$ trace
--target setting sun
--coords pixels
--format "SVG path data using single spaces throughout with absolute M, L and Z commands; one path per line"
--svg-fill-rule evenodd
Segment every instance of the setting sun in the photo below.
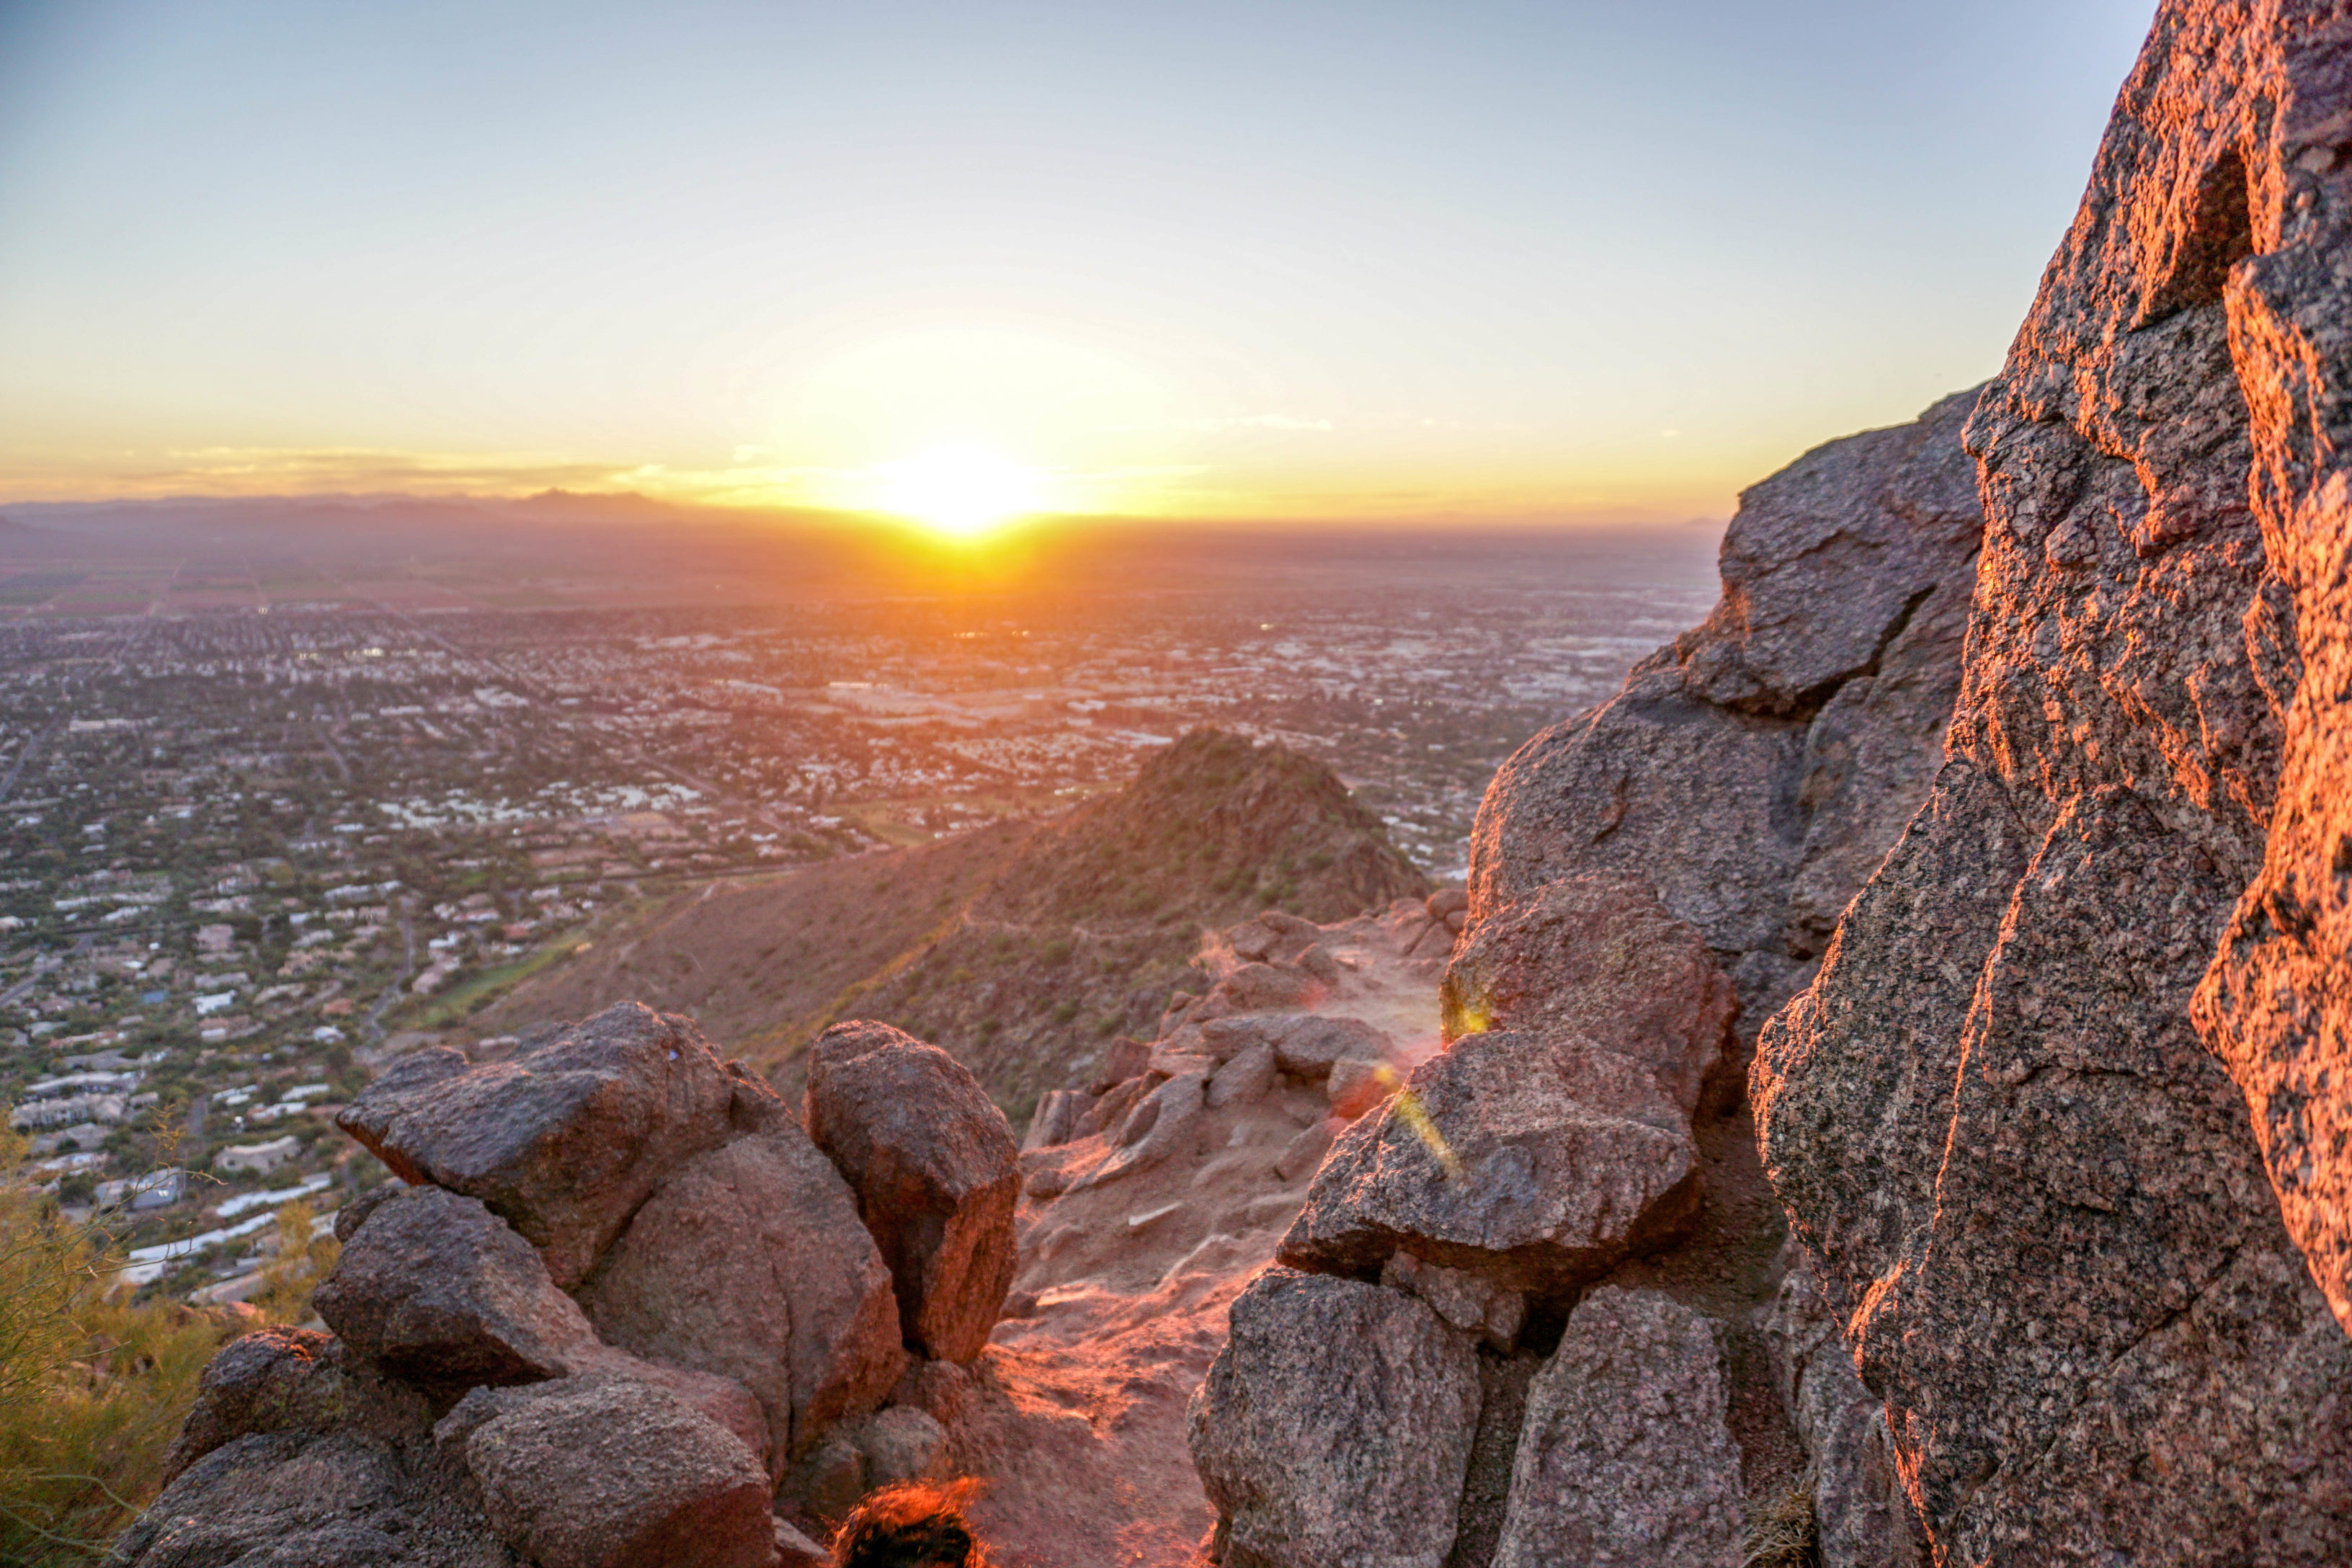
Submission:
M 986 447 L 968 443 L 941 447 L 877 468 L 878 510 L 915 521 L 936 532 L 958 539 L 973 539 L 1044 506 L 1043 478 L 1034 470 Z

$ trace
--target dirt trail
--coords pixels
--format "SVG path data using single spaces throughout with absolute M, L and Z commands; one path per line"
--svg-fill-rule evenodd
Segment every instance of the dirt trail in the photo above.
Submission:
M 981 1398 L 957 1434 L 966 1465 L 991 1481 L 978 1521 L 1007 1568 L 1147 1568 L 1192 1563 L 1213 1521 L 1185 1443 L 1186 1405 L 1225 1339 L 1231 1301 L 1266 1263 L 1303 1202 L 1312 1170 L 1281 1177 L 1275 1162 L 1302 1131 L 1329 1116 L 1323 1087 L 1280 1080 L 1262 1100 L 1203 1111 L 1190 1143 L 1154 1166 L 1047 1201 L 1024 1197 L 1020 1211 L 1022 1258 L 1012 1310 L 981 1363 Z M 1341 984 L 1309 1011 L 1363 1018 L 1396 1041 L 1401 1066 L 1423 1058 L 1438 1046 L 1437 984 L 1447 944 L 1443 928 L 1408 952 L 1429 926 L 1399 911 L 1328 928 L 1324 944 L 1340 963 Z M 1062 1147 L 1051 1159 L 1080 1181 L 1113 1152 L 1099 1134 Z M 1213 945 L 1205 956 L 1212 970 L 1232 965 L 1232 954 Z

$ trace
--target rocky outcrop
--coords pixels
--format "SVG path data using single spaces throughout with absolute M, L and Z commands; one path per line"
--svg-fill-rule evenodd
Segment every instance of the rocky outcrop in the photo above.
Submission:
M 1665 913 L 1644 883 L 1606 875 L 1561 879 L 1465 926 L 1442 986 L 1449 1041 L 1339 1135 L 1276 1254 L 1281 1262 L 1234 1305 L 1231 1337 L 1192 1411 L 1192 1437 L 1228 1563 L 1296 1565 L 1374 1559 L 1364 1521 L 1391 1531 L 1386 1561 L 1454 1563 L 1740 1562 L 1744 1455 L 1730 1428 L 1731 1386 L 1709 1318 L 1658 1292 L 1593 1286 L 1684 1240 L 1705 1205 L 1704 1092 L 1726 1049 L 1733 996 L 1697 931 Z M 1264 1049 L 1332 1033 L 1286 1019 L 1176 1017 L 1211 1048 Z M 1402 1493 L 1390 1490 L 1393 1420 L 1415 1422 L 1427 1447 Z M 1381 1064 L 1307 1049 L 1283 1061 L 1328 1075 L 1339 1120 L 1341 1080 Z M 1360 1412 L 1376 1379 L 1388 1382 L 1379 1419 Z M 1372 1350 L 1402 1335 L 1411 1354 Z M 1296 1458 L 1308 1440 L 1323 1445 L 1310 1464 Z M 1409 1506 L 1410 1526 L 1382 1510 Z
M 1955 695 L 1982 524 L 1972 467 L 1958 437 L 1973 397 L 1961 394 L 1936 405 L 1913 424 L 1852 437 L 1821 447 L 1745 492 L 1721 547 L 1722 599 L 1707 621 L 1637 667 L 1612 702 L 1534 737 L 1502 767 L 1481 806 L 1472 843 L 1471 927 L 1566 876 L 1608 871 L 1649 881 L 1668 913 L 1695 926 L 1738 989 L 1744 1038 L 1809 978 L 1839 915 L 1927 793 Z
M 970 1078 L 930 1047 L 874 1025 L 843 1031 L 864 1047 L 827 1054 L 828 1079 L 813 1094 L 847 1170 L 835 1166 L 772 1090 L 718 1058 L 689 1022 L 625 1003 L 490 1064 L 443 1051 L 387 1073 L 344 1112 L 344 1121 L 421 1184 L 391 1183 L 338 1213 L 341 1257 L 313 1299 L 333 1335 L 273 1329 L 227 1345 L 208 1369 L 171 1463 L 172 1484 L 117 1549 L 121 1567 L 268 1560 L 566 1568 L 765 1568 L 802 1535 L 778 1528 L 777 1509 L 821 1522 L 856 1503 L 867 1483 L 938 1473 L 955 1369 L 910 1358 L 902 1340 L 901 1300 L 937 1343 L 987 1336 L 1011 1266 L 1012 1133 Z M 892 1232 L 898 1278 L 858 1205 L 861 1192 Z
M 559 1288 L 572 1289 L 667 1172 L 725 1139 L 735 1081 L 692 1026 L 633 1003 L 609 1008 L 511 1061 L 476 1068 L 453 1047 L 432 1047 L 403 1057 L 338 1115 L 337 1123 L 410 1184 L 435 1185 L 480 1201 L 540 1249 Z
M 1248 925 L 1264 931 L 1244 964 L 1213 978 L 1229 1012 L 1315 1006 L 1339 979 L 1327 953 L 1310 952 L 1319 928 L 1429 894 L 1428 882 L 1325 763 L 1276 743 L 1202 727 L 1150 753 L 1129 784 L 1040 828 L 955 920 L 859 1000 L 859 1010 L 942 1045 L 1003 1099 L 1029 1100 L 1049 1089 L 1087 1082 L 1107 1034 L 1152 1034 L 1172 984 L 1183 980 L 1201 930 Z M 1292 932 L 1287 944 L 1266 915 Z
M 2352 1556 L 2352 1343 L 2343 1326 L 2346 1138 L 2343 799 L 2346 483 L 2336 451 L 2347 419 L 2352 17 L 2340 5 L 2171 0 L 2118 101 L 2083 205 L 2004 366 L 1969 421 L 1989 518 L 1963 687 L 1934 795 L 1843 920 L 1818 982 L 1764 1034 L 1756 1087 L 1767 1163 L 1870 1390 L 1886 1404 L 1896 1458 L 1942 1561 L 2322 1563 Z
M 961 1362 L 977 1356 L 998 1317 L 1016 1264 L 1013 1213 L 1018 1196 L 1017 1145 L 1007 1121 L 968 1070 L 944 1052 L 883 1025 L 863 1022 L 835 1026 L 818 1039 L 811 1052 L 806 1102 L 808 1133 L 847 1178 L 863 1217 L 895 1279 L 905 1342 L 936 1359 Z

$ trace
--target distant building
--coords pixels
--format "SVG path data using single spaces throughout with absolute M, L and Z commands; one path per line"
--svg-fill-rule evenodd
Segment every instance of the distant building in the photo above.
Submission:
M 215 1168 L 226 1172 L 267 1174 L 276 1171 L 299 1154 L 302 1147 L 302 1142 L 292 1133 L 267 1142 L 226 1147 L 215 1155 L 212 1163 Z
M 194 936 L 194 942 L 199 953 L 222 954 L 230 951 L 235 943 L 235 931 L 232 926 L 226 924 L 214 924 L 197 928 Z
M 185 1194 L 187 1173 L 177 1169 L 165 1169 L 126 1179 L 100 1183 L 95 1189 L 96 1205 L 102 1209 L 123 1207 L 142 1211 L 170 1206 L 180 1202 Z

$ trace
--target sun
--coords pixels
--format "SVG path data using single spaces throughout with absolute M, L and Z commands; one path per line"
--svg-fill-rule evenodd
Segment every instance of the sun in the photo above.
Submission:
M 917 522 L 934 532 L 955 539 L 976 539 L 1018 518 L 1043 509 L 1045 486 L 1040 473 L 983 446 L 959 442 L 877 467 L 877 510 Z

